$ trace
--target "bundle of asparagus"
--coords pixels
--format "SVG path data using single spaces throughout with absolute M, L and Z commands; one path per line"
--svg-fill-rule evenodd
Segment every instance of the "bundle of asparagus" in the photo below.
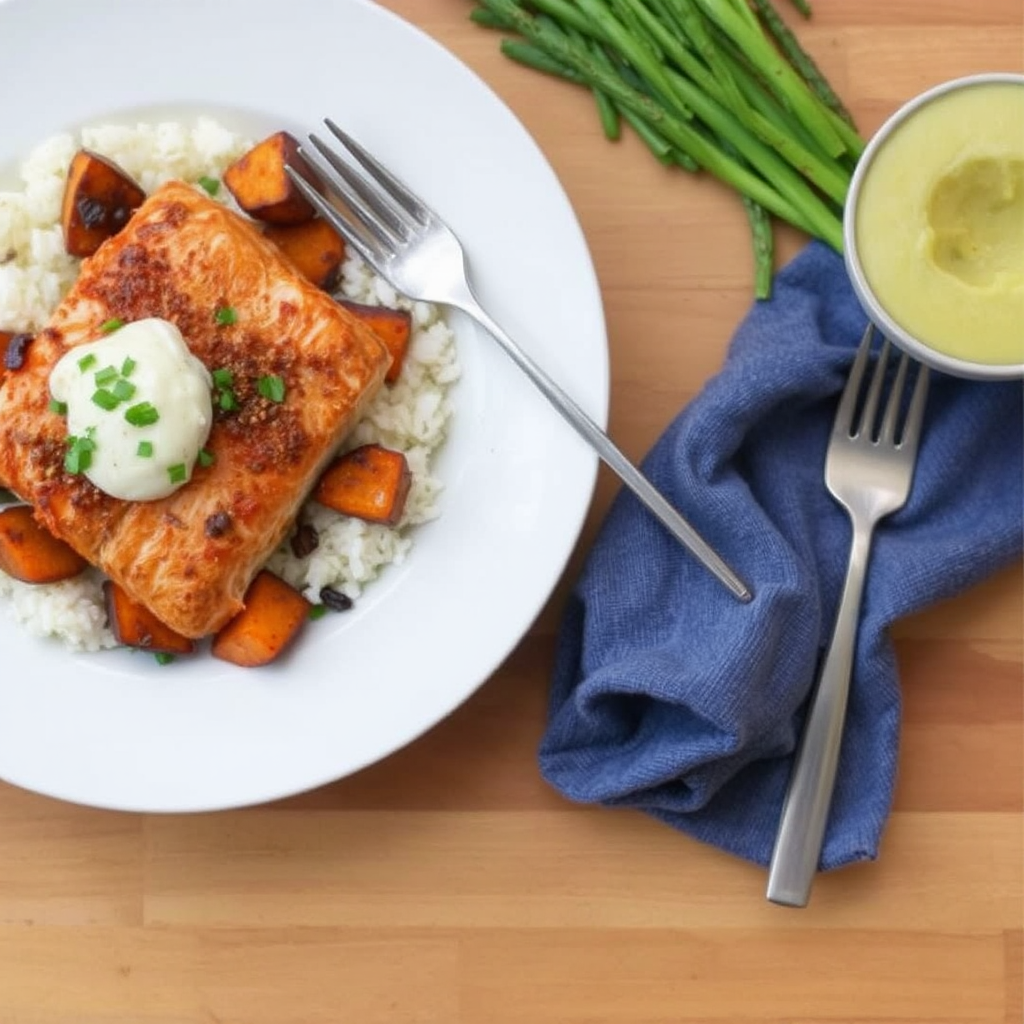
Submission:
M 854 165 L 864 145 L 849 115 L 817 66 L 768 0 L 481 0 L 469 15 L 477 24 L 506 32 L 501 51 L 518 62 L 593 90 L 605 136 L 617 140 L 624 121 L 641 137 L 659 161 L 716 176 L 740 193 L 750 221 L 755 255 L 755 293 L 759 299 L 770 296 L 773 271 L 772 215 L 842 251 L 842 209 Z M 805 17 L 811 16 L 806 0 L 791 0 Z

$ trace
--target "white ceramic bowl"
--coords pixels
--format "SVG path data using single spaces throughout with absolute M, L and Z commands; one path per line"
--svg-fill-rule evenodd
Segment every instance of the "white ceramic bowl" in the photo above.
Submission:
M 856 226 L 858 205 L 863 183 L 870 172 L 875 157 L 895 130 L 923 106 L 952 91 L 992 83 L 1017 83 L 1024 86 L 1024 75 L 1012 73 L 984 73 L 960 78 L 937 85 L 909 101 L 895 112 L 872 137 L 858 163 L 853 175 L 844 210 L 844 250 L 847 269 L 858 298 L 872 322 L 895 344 L 919 361 L 934 368 L 956 376 L 980 379 L 1012 379 L 1024 376 L 1024 362 L 1013 364 L 996 364 L 968 361 L 937 350 L 912 334 L 901 325 L 882 304 L 869 283 L 859 256 Z

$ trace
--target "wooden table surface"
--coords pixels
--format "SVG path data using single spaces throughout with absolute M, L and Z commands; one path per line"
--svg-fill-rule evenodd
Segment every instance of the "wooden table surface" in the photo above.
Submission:
M 692 1022 L 1007 1024 L 1022 1020 L 1022 577 L 1018 568 L 896 627 L 905 716 L 896 804 L 878 862 L 820 877 L 808 910 L 784 910 L 764 902 L 765 872 L 693 841 L 638 814 L 572 807 L 540 781 L 535 759 L 560 607 L 616 485 L 602 472 L 588 522 L 568 572 L 535 625 L 507 661 L 467 704 L 413 746 L 354 777 L 274 806 L 194 817 L 136 816 L 77 808 L 0 785 L 0 1024 L 236 1022 L 242 1024 L 433 1022 L 440 1024 L 642 1024 Z M 632 138 L 614 148 L 601 138 L 588 96 L 512 65 L 498 55 L 496 37 L 467 23 L 467 0 L 385 0 L 475 69 L 520 116 L 552 163 L 578 212 L 603 286 L 611 344 L 613 434 L 632 457 L 640 458 L 677 410 L 719 366 L 727 340 L 751 300 L 747 229 L 739 202 L 716 185 L 663 171 Z M 815 20 L 800 31 L 867 133 L 904 99 L 932 84 L 964 73 L 1022 67 L 1024 8 L 1020 0 L 817 0 Z M 783 248 L 790 255 L 801 241 L 790 234 Z

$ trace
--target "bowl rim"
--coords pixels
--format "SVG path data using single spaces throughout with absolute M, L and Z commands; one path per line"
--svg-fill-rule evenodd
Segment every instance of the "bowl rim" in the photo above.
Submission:
M 911 334 L 892 317 L 874 294 L 861 263 L 856 240 L 855 215 L 863 182 L 878 152 L 895 130 L 921 108 L 947 93 L 980 85 L 1008 83 L 1024 86 L 1024 74 L 1013 72 L 984 72 L 960 77 L 942 82 L 917 95 L 902 105 L 884 121 L 868 142 L 853 172 L 844 207 L 843 223 L 844 259 L 851 282 L 859 300 L 871 320 L 892 342 L 925 365 L 956 376 L 978 379 L 1013 379 L 1024 377 L 1024 362 L 1000 364 L 980 363 L 963 359 L 935 350 Z

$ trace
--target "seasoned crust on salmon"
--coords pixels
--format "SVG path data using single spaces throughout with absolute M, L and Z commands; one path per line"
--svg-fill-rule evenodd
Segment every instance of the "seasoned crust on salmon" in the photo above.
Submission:
M 83 263 L 76 283 L 29 348 L 23 368 L 7 374 L 0 386 L 0 482 L 34 505 L 38 520 L 181 634 L 195 639 L 215 631 L 241 609 L 246 586 L 286 534 L 322 469 L 381 385 L 391 357 L 373 332 L 297 273 L 248 221 L 181 182 L 169 182 L 153 193 L 122 230 Z M 127 322 L 158 316 L 177 325 L 191 351 L 211 370 L 230 369 L 239 409 L 218 412 L 206 447 L 215 460 L 172 495 L 157 501 L 127 502 L 102 493 L 87 478 L 64 471 L 66 421 L 48 408 L 50 370 L 69 348 L 101 338 L 101 325 L 114 318 Z M 258 394 L 257 380 L 271 374 L 285 381 L 285 401 L 277 403 Z M 220 324 L 215 312 L 228 307 L 235 312 L 235 323 Z

